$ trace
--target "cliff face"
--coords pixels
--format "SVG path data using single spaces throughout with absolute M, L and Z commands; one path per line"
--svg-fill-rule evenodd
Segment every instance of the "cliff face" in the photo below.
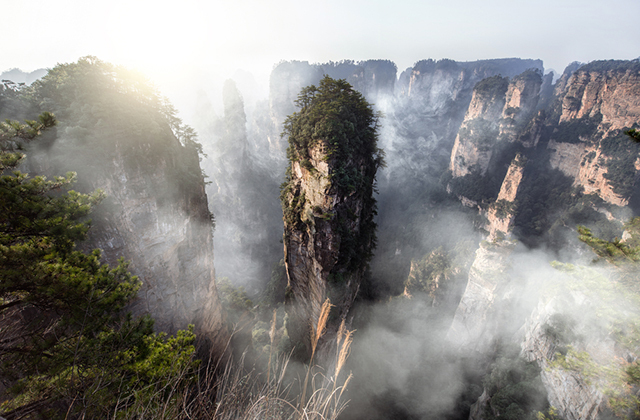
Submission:
M 449 161 L 450 178 L 446 188 L 466 205 L 476 206 L 489 217 L 489 229 L 492 239 L 496 229 L 504 232 L 511 225 L 525 241 L 541 236 L 557 222 L 557 214 L 564 212 L 588 194 L 594 195 L 609 205 L 625 207 L 633 197 L 640 168 L 637 147 L 623 132 L 640 124 L 639 92 L 640 86 L 640 65 L 636 62 L 610 62 L 593 62 L 585 66 L 571 65 L 552 88 L 550 77 L 541 78 L 539 73 L 529 70 L 508 80 L 498 77 L 487 78 L 476 85 L 473 96 L 457 135 Z M 522 171 L 517 195 L 511 200 L 509 221 L 497 220 L 495 210 L 506 206 L 501 196 L 502 181 L 515 175 L 508 167 L 518 153 L 527 159 L 527 169 Z M 546 190 L 540 187 L 541 182 L 547 184 Z
M 615 283 L 608 272 L 587 271 L 560 265 L 558 272 L 540 278 L 531 297 L 536 303 L 531 313 L 525 306 L 515 310 L 512 305 L 514 293 L 508 291 L 519 284 L 511 275 L 524 270 L 516 265 L 512 268 L 504 263 L 507 254 L 500 252 L 500 237 L 515 227 L 515 236 L 528 241 L 530 233 L 543 232 L 552 224 L 565 224 L 562 213 L 578 202 L 582 217 L 602 211 L 590 201 L 580 201 L 583 194 L 594 194 L 612 208 L 626 206 L 633 195 L 640 165 L 637 146 L 622 132 L 639 124 L 640 66 L 635 62 L 596 62 L 579 68 L 573 66 L 557 81 L 551 98 L 545 98 L 551 88 L 531 79 L 511 80 L 508 88 L 485 89 L 491 79 L 478 83 L 451 155 L 452 191 L 464 197 L 491 183 L 491 188 L 500 192 L 485 191 L 474 198 L 488 219 L 489 239 L 495 242 L 491 249 L 484 245 L 478 251 L 469 276 L 469 281 L 448 336 L 455 343 L 490 355 L 490 340 L 505 339 L 522 343 L 522 357 L 538 364 L 542 381 L 550 404 L 566 419 L 598 419 L 622 413 L 627 390 L 619 375 L 635 360 L 635 353 L 612 331 L 613 325 L 626 325 L 630 308 L 620 294 L 608 295 Z M 473 128 L 480 122 L 484 123 L 482 133 L 490 132 L 483 150 Z M 497 327 L 506 314 L 514 321 L 514 328 L 509 331 Z M 477 402 L 476 408 L 484 406 L 492 399 L 486 391 Z M 534 225 L 542 226 L 545 212 L 551 213 L 547 227 L 540 229 Z M 513 158 L 504 176 L 497 169 Z M 569 219 L 570 226 L 585 222 Z M 553 199 L 551 195 L 564 196 L 562 200 Z M 484 418 L 479 410 L 473 418 Z M 492 93 L 505 92 L 503 97 Z
M 542 70 L 542 62 L 538 60 L 502 59 L 498 60 L 484 60 L 472 62 L 457 62 L 450 60 L 425 60 L 417 62 L 414 67 L 403 72 L 399 79 L 396 90 L 397 104 L 394 111 L 395 125 L 404 138 L 404 143 L 409 142 L 405 147 L 428 150 L 430 152 L 421 157 L 422 166 L 418 170 L 425 173 L 435 170 L 443 171 L 442 163 L 449 157 L 462 123 L 468 121 L 475 120 L 477 115 L 489 112 L 483 119 L 489 121 L 492 113 L 498 119 L 497 111 L 502 104 L 494 103 L 504 101 L 504 92 L 500 90 L 505 86 L 487 86 L 487 92 L 479 92 L 474 100 L 474 86 L 485 79 L 501 76 L 513 77 L 530 69 Z M 480 145 L 473 160 L 479 162 L 483 160 L 484 145 Z M 472 127 L 480 131 L 492 130 L 496 127 Z M 512 95 L 514 103 L 519 101 L 521 97 Z M 492 109 L 482 109 L 486 105 Z
M 223 346 L 226 334 L 223 324 L 224 319 L 214 282 L 212 220 L 208 207 L 196 144 L 191 137 L 178 140 L 165 116 L 151 105 L 153 97 L 139 97 L 127 90 L 129 79 L 105 63 L 90 59 L 83 59 L 76 64 L 65 65 L 63 73 L 59 67 L 51 71 L 36 88 L 36 93 L 46 107 L 53 110 L 60 121 L 56 133 L 34 144 L 27 163 L 31 171 L 51 176 L 70 171 L 78 172 L 78 191 L 87 192 L 99 188 L 105 191 L 107 198 L 92 214 L 93 226 L 82 249 L 101 248 L 106 262 L 113 263 L 120 257 L 131 261 L 130 271 L 139 277 L 143 285 L 130 309 L 136 314 L 149 314 L 153 316 L 158 330 L 172 332 L 195 323 L 197 335 L 214 346 Z M 53 88 L 62 76 L 68 90 Z
M 501 236 L 509 233 L 514 220 L 517 193 L 522 182 L 526 160 L 522 155 L 518 154 L 511 163 L 503 181 L 496 202 L 491 205 L 486 214 L 488 222 L 487 230 L 489 233 L 489 240 L 494 240 Z
M 331 184 L 329 180 L 330 171 L 335 171 L 335 167 L 325 162 L 326 152 L 321 144 L 310 149 L 310 162 L 316 170 L 310 170 L 301 166 L 299 162 L 292 162 L 291 193 L 288 203 L 299 216 L 299 222 L 288 222 L 285 216 L 285 265 L 287 269 L 289 301 L 293 303 L 289 310 L 292 322 L 288 325 L 289 336 L 306 344 L 309 336 L 309 325 L 316 326 L 322 304 L 328 296 L 337 309 L 339 320 L 345 319 L 351 307 L 363 278 L 364 270 L 346 273 L 343 267 L 338 267 L 341 252 L 344 252 L 343 236 L 346 230 L 356 234 L 360 231 L 360 225 L 371 209 L 363 209 L 362 199 L 355 196 L 344 196 L 331 189 Z M 348 213 L 352 216 L 345 226 L 339 226 L 337 219 Z
M 594 420 L 607 411 L 604 395 L 592 381 L 578 369 L 574 370 L 564 368 L 555 361 L 558 352 L 567 352 L 567 344 L 579 346 L 574 350 L 581 351 L 588 349 L 607 363 L 619 357 L 614 350 L 615 345 L 612 340 L 591 339 L 587 342 L 577 343 L 567 336 L 576 336 L 580 333 L 575 322 L 571 320 L 571 325 L 563 325 L 568 319 L 561 314 L 567 309 L 567 305 L 575 307 L 576 303 L 575 299 L 555 298 L 545 303 L 541 301 L 526 322 L 524 328 L 525 336 L 522 342 L 522 354 L 525 359 L 537 362 L 541 369 L 541 379 L 547 391 L 549 403 L 558 410 L 560 415 L 567 420 L 576 420 L 583 419 Z
M 636 126 L 640 120 L 640 64 L 631 62 L 595 62 L 578 69 L 568 80 L 560 95 L 560 105 L 558 125 L 551 137 L 549 148 L 551 152 L 551 165 L 573 178 L 575 185 L 584 188 L 585 193 L 598 195 L 606 202 L 624 207 L 628 202 L 631 195 L 640 163 L 635 157 L 635 153 L 626 145 L 621 131 Z
M 484 176 L 488 169 L 492 158 L 501 143 L 516 141 L 519 134 L 518 130 L 531 116 L 537 105 L 542 81 L 540 73 L 529 70 L 510 80 L 496 76 L 485 79 L 477 84 L 467 113 L 456 138 L 451 155 L 450 169 L 454 177 L 461 177 L 471 173 L 475 173 Z M 527 146 L 535 146 L 535 141 Z

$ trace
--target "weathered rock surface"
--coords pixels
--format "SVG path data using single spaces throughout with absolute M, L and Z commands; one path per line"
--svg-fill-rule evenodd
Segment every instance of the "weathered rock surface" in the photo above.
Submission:
M 484 353 L 497 337 L 498 325 L 501 314 L 496 310 L 500 301 L 509 295 L 510 278 L 509 274 L 510 258 L 515 245 L 508 241 L 497 241 L 495 242 L 482 242 L 476 253 L 476 257 L 469 272 L 467 286 L 455 314 L 453 322 L 447 334 L 447 340 L 458 348 L 463 348 L 468 351 Z
M 472 99 L 455 141 L 451 155 L 450 167 L 453 177 L 460 177 L 474 172 L 483 177 L 489 168 L 492 157 L 496 152 L 496 148 L 503 142 L 515 142 L 519 134 L 519 128 L 530 118 L 538 103 L 542 79 L 540 73 L 532 70 L 528 70 L 510 80 L 497 76 L 488 78 L 478 83 L 475 87 Z M 535 145 L 536 141 L 527 143 L 530 147 Z
M 293 342 L 305 344 L 308 355 L 312 354 L 310 339 L 317 325 L 323 302 L 329 297 L 334 308 L 329 319 L 327 340 L 331 339 L 341 322 L 346 320 L 364 277 L 375 242 L 375 200 L 372 195 L 377 169 L 382 163 L 377 144 L 376 118 L 368 103 L 343 80 L 339 81 L 325 77 L 316 91 L 300 96 L 303 107 L 288 127 L 289 145 L 288 154 L 291 166 L 281 194 L 284 216 L 284 259 L 288 280 L 287 302 L 289 318 L 287 329 Z
M 85 249 L 101 248 L 103 259 L 110 264 L 121 258 L 131 261 L 130 271 L 140 279 L 142 287 L 130 308 L 135 315 L 150 314 L 155 320 L 155 329 L 172 333 L 194 323 L 197 335 L 211 346 L 223 348 L 227 335 L 214 281 L 212 218 L 208 208 L 197 145 L 189 138 L 178 139 L 174 133 L 178 123 L 169 110 L 161 107 L 157 93 L 118 68 L 89 57 L 53 70 L 38 86 L 37 95 L 47 108 L 53 110 L 59 121 L 57 130 L 47 133 L 42 140 L 31 144 L 27 164 L 29 172 L 51 176 L 71 171 L 77 171 L 79 181 L 75 187 L 81 192 L 103 189 L 107 197 L 91 214 L 93 225 L 87 241 L 80 246 Z
M 300 218 L 300 223 L 290 223 L 285 219 L 285 262 L 288 278 L 288 287 L 291 305 L 289 311 L 291 321 L 288 326 L 289 336 L 297 342 L 308 344 L 309 327 L 316 326 L 322 304 L 328 296 L 337 314 L 329 329 L 335 329 L 340 320 L 345 319 L 355 299 L 365 273 L 365 265 L 356 270 L 347 270 L 343 261 L 340 265 L 341 255 L 349 245 L 345 243 L 347 231 L 352 235 L 359 236 L 364 221 L 372 217 L 372 208 L 367 208 L 360 197 L 356 194 L 345 196 L 336 192 L 329 180 L 330 173 L 335 169 L 330 162 L 325 162 L 326 150 L 320 144 L 310 149 L 310 161 L 315 170 L 311 171 L 296 162 L 292 162 L 291 200 L 289 205 L 298 207 L 294 209 Z M 359 167 L 366 163 L 355 158 L 354 163 Z M 368 247 L 370 243 L 357 245 Z M 343 227 L 338 225 L 347 222 Z
M 505 235 L 509 232 L 514 220 L 515 212 L 515 202 L 519 188 L 521 184 L 526 163 L 525 158 L 521 155 L 517 155 L 509 166 L 496 201 L 487 212 L 489 239 L 490 241 L 494 240 L 500 235 Z
M 640 64 L 632 62 L 595 62 L 577 69 L 574 74 L 567 78 L 566 85 L 560 94 L 561 105 L 558 128 L 552 135 L 548 147 L 552 151 L 551 160 L 552 166 L 558 168 L 574 179 L 574 185 L 584 188 L 585 193 L 598 195 L 606 202 L 620 206 L 624 206 L 628 203 L 640 165 L 635 159 L 623 156 L 611 144 L 620 142 L 617 138 L 622 130 L 630 128 L 638 124 L 640 120 Z M 574 137 L 566 137 L 566 128 L 575 131 Z M 618 174 L 621 165 L 627 169 L 624 176 Z M 620 180 L 624 177 L 631 180 L 627 183 Z M 576 124 L 581 124 L 587 129 L 580 129 Z M 634 154 L 630 149 L 627 153 Z
M 176 137 L 149 166 L 142 163 L 144 152 L 152 146 L 144 143 L 132 149 L 116 143 L 114 153 L 97 157 L 79 153 L 74 162 L 56 165 L 44 161 L 70 147 L 71 140 L 60 135 L 45 154 L 33 153 L 30 163 L 32 168 L 47 167 L 47 173 L 59 173 L 72 168 L 77 171 L 81 189 L 87 191 L 99 188 L 105 191 L 107 198 L 92 214 L 93 225 L 88 240 L 81 246 L 87 249 L 100 248 L 105 262 L 114 263 L 121 257 L 131 261 L 130 271 L 139 277 L 143 285 L 130 309 L 137 315 L 152 314 L 157 330 L 172 332 L 195 323 L 197 335 L 219 346 L 225 335 L 224 319 L 218 299 L 214 281 L 213 256 L 213 230 L 204 189 L 204 181 L 199 169 L 197 153 L 181 146 Z M 185 175 L 191 173 L 192 177 L 181 180 L 174 179 L 183 170 Z
M 522 345 L 522 356 L 529 361 L 536 361 L 541 368 L 541 375 L 543 383 L 548 393 L 549 403 L 558 410 L 562 418 L 573 420 L 583 419 L 596 420 L 604 402 L 603 394 L 580 373 L 567 370 L 551 365 L 558 350 L 558 338 L 550 335 L 548 330 L 552 324 L 551 319 L 553 315 L 561 312 L 568 302 L 561 302 L 561 299 L 553 299 L 547 303 L 540 302 L 523 328 L 525 335 Z M 590 344 L 602 347 L 603 342 L 595 342 Z M 611 355 L 611 348 L 606 352 Z

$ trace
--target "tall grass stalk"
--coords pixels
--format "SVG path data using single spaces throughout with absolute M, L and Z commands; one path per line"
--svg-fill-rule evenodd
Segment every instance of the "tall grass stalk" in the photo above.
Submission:
M 184 419 L 193 420 L 256 420 L 260 419 L 279 420 L 336 420 L 345 407 L 344 392 L 352 377 L 350 373 L 342 383 L 338 380 L 349 352 L 353 332 L 341 326 L 336 348 L 335 366 L 325 369 L 315 362 L 318 344 L 325 331 L 331 305 L 327 299 L 322 306 L 318 322 L 312 336 L 312 354 L 303 383 L 293 369 L 291 354 L 280 357 L 274 349 L 276 330 L 275 316 L 271 322 L 270 334 L 271 348 L 266 372 L 256 367 L 248 369 L 244 354 L 236 360 L 228 359 L 221 365 L 213 359 L 194 376 L 194 371 L 183 370 L 174 377 L 167 378 L 150 385 L 144 392 L 144 397 L 135 396 L 127 400 L 119 400 L 111 414 L 105 418 L 116 420 L 141 420 L 145 419 L 164 420 Z

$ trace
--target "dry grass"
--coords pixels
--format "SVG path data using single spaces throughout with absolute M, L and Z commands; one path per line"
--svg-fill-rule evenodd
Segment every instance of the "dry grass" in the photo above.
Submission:
M 338 335 L 334 367 L 325 370 L 311 359 L 309 364 L 303 367 L 292 362 L 289 355 L 276 356 L 271 349 L 267 370 L 246 369 L 244 356 L 234 362 L 230 360 L 222 367 L 211 364 L 201 369 L 198 379 L 187 389 L 178 385 L 187 382 L 184 378 L 176 378 L 171 384 L 176 384 L 177 389 L 168 389 L 166 385 L 153 393 L 154 398 L 135 402 L 139 407 L 128 406 L 126 412 L 116 410 L 110 418 L 117 419 L 138 419 L 241 420 L 267 419 L 274 420 L 335 420 L 348 403 L 342 400 L 347 385 L 351 378 L 350 374 L 340 382 L 340 372 L 349 353 L 353 332 L 346 329 L 343 324 Z M 314 356 L 319 341 L 324 333 L 331 305 L 328 300 L 323 304 L 318 322 L 312 333 L 312 352 Z M 271 348 L 274 349 L 275 314 L 270 331 Z M 304 382 L 299 379 L 301 372 L 305 374 Z M 331 372 L 332 376 L 323 373 Z

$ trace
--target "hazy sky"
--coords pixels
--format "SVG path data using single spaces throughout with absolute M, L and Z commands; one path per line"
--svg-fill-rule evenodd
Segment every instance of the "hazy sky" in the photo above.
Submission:
M 61 63 L 75 61 L 81 56 L 94 55 L 103 60 L 140 69 L 160 85 L 176 83 L 179 79 L 229 74 L 239 68 L 266 75 L 274 65 L 281 60 L 307 60 L 313 62 L 383 58 L 393 60 L 401 71 L 420 59 L 431 58 L 448 58 L 463 61 L 491 58 L 515 57 L 544 59 L 545 67 L 561 71 L 569 62 L 611 58 L 630 59 L 640 57 L 640 36 L 635 22 L 640 14 L 640 0 L 443 0 L 318 0 L 314 1 L 272 0 L 179 1 L 121 0 L 104 1 L 86 0 L 2 0 L 3 23 L 0 27 L 0 72 L 15 67 L 28 71 Z

